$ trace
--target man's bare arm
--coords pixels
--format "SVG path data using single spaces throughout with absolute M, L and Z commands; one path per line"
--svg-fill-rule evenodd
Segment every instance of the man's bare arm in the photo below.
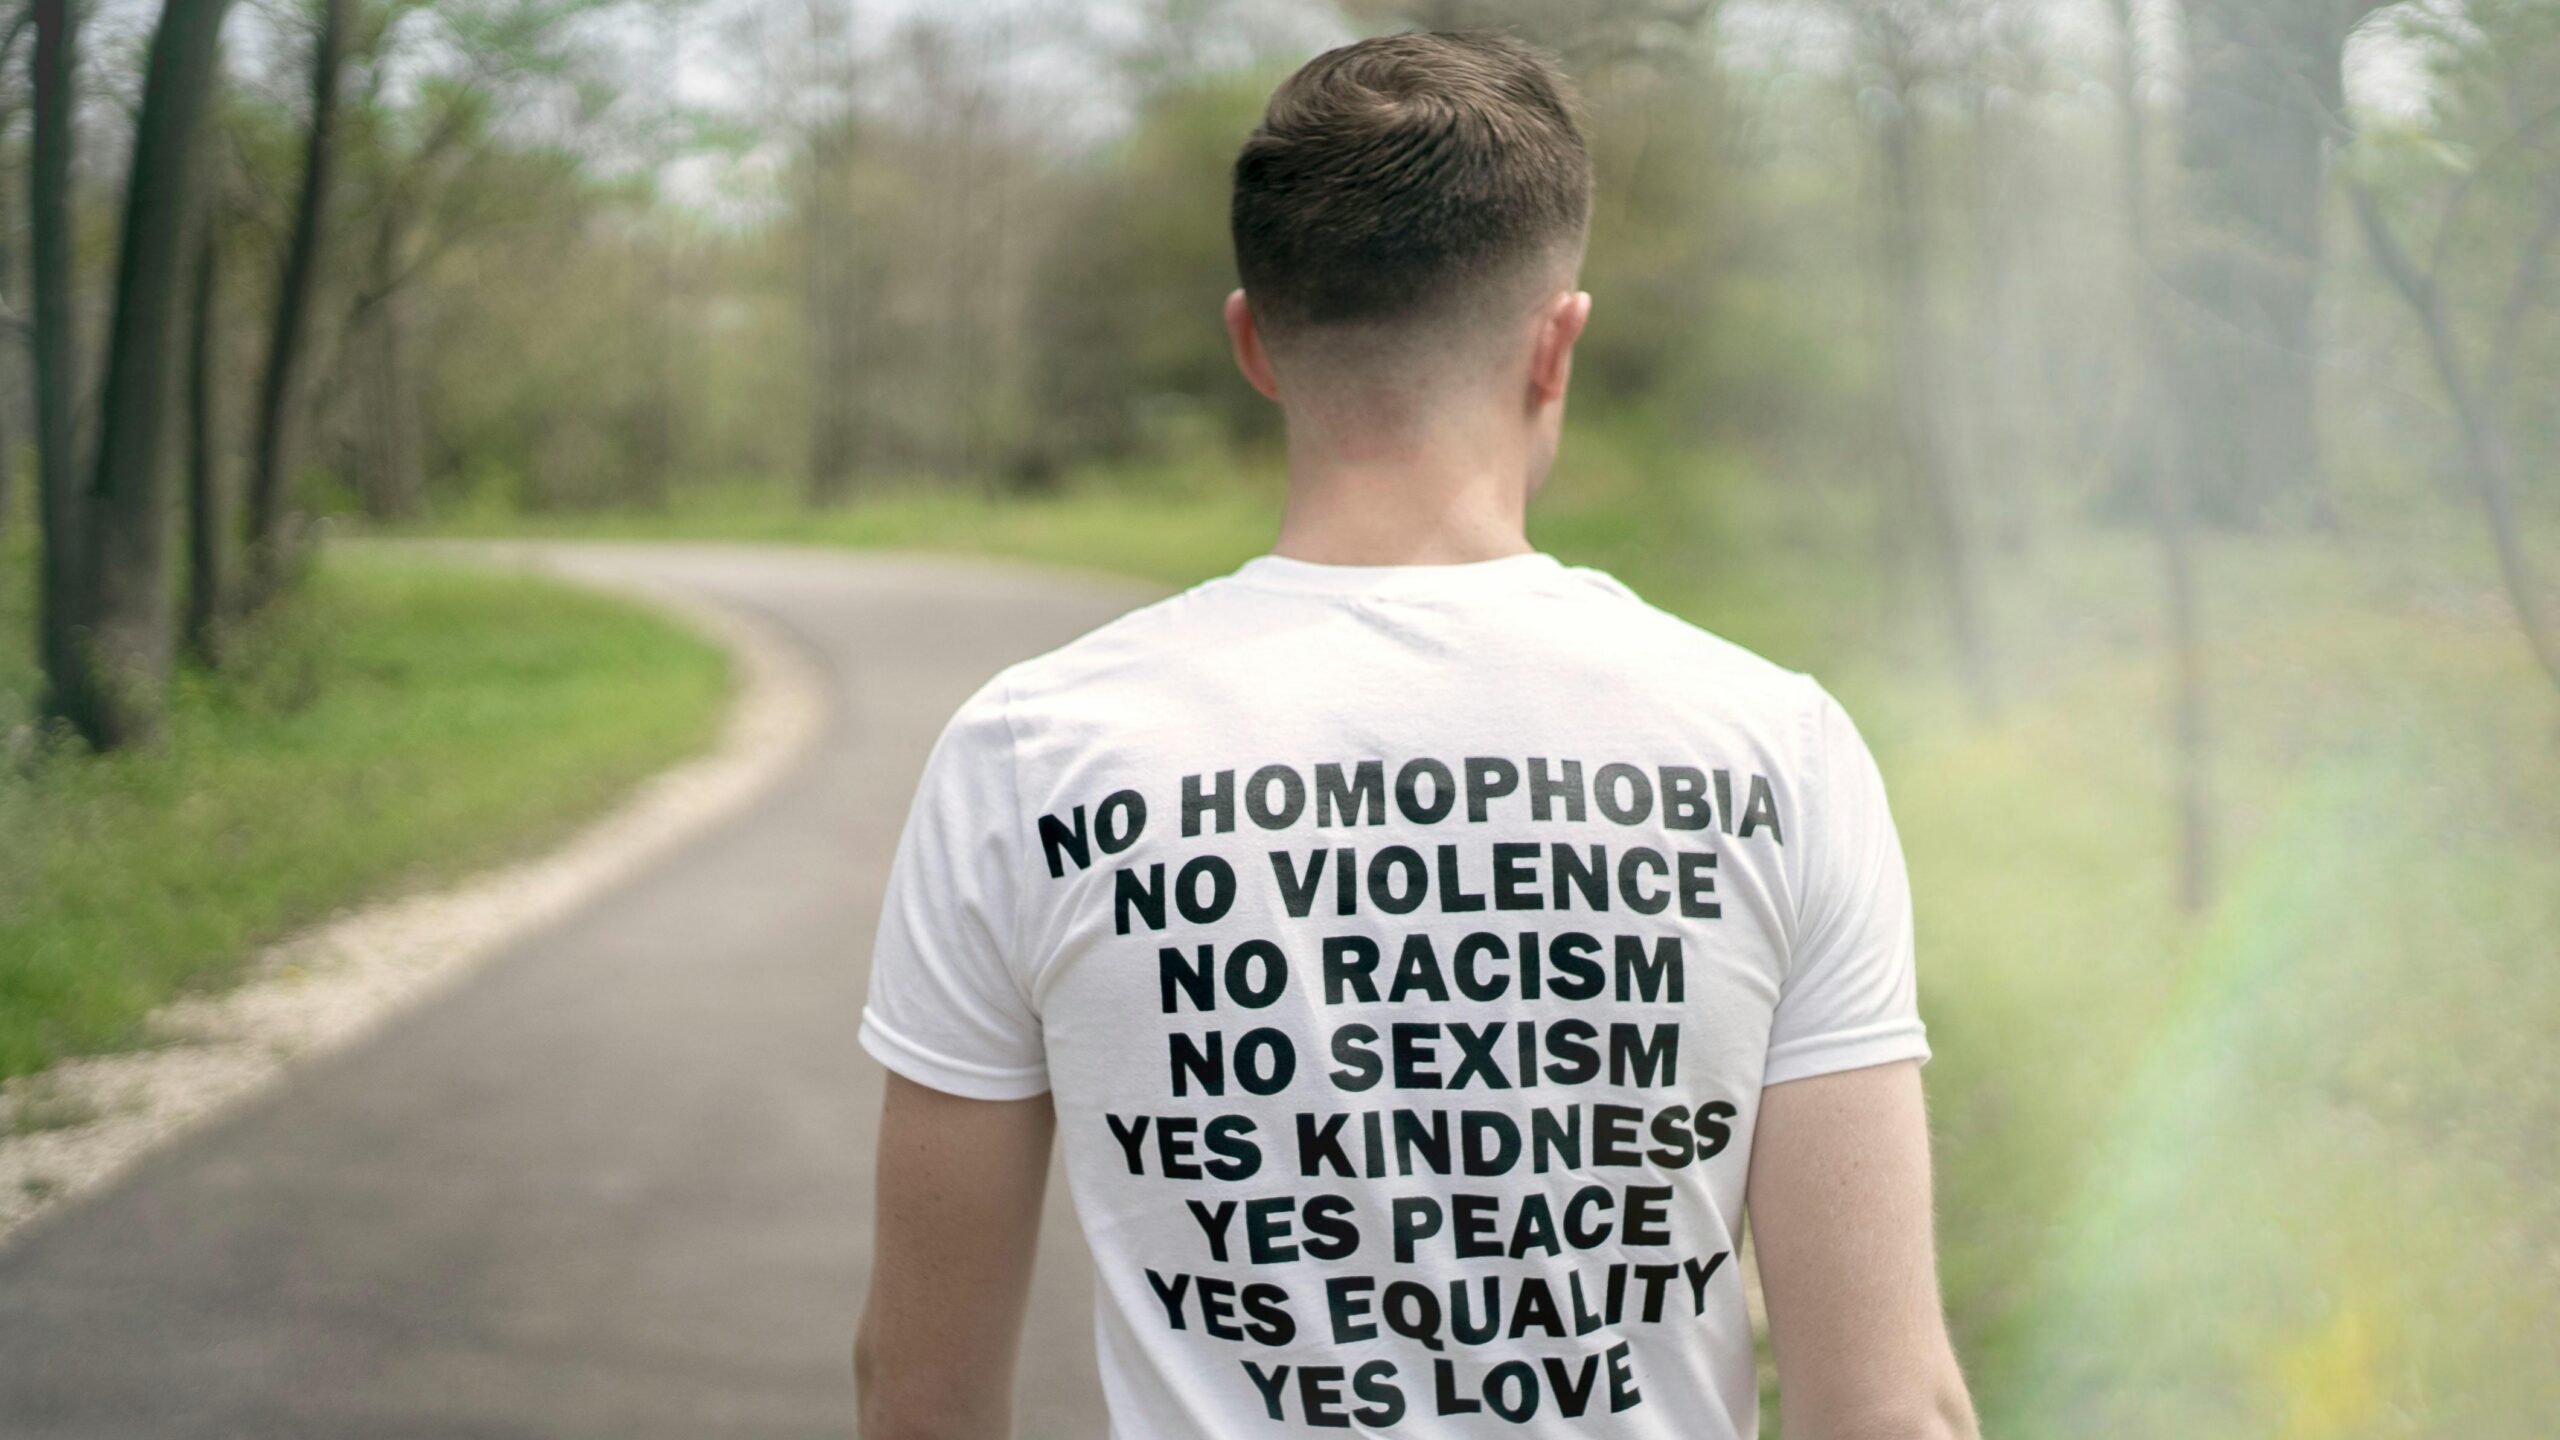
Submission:
M 1033 1265 L 1054 1122 L 1051 1100 L 981 1101 L 947 1095 L 892 1074 L 884 1106 L 879 1152 L 872 1280 L 854 1354 L 864 1440 L 995 1440 L 1010 1433 L 1014 1371 Z
M 1928 1138 L 1917 1062 L 1902 1062 L 1807 1078 L 1770 1087 L 1761 1099 L 1746 1200 L 1778 1370 L 1783 1436 L 1790 1440 L 1969 1440 L 1977 1433 L 1971 1405 L 1946 1332 L 1936 1270 Z

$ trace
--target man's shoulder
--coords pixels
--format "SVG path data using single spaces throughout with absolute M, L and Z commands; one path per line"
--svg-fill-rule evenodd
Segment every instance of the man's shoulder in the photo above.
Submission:
M 1116 677 L 1138 677 L 1155 673 L 1196 645 L 1203 622 L 1201 596 L 1219 582 L 1211 580 L 1144 604 L 1053 648 L 1011 664 L 998 675 L 990 688 L 1000 688 L 1010 704 L 1021 705 L 1079 690 Z
M 1446 663 L 1535 668 L 1568 687 L 1588 684 L 1623 693 L 1630 686 L 1655 691 L 1667 703 L 1711 697 L 1717 710 L 1793 720 L 1826 699 L 1816 681 L 1704 626 L 1650 602 L 1616 576 L 1593 566 L 1561 566 L 1530 592 L 1486 598 L 1485 624 L 1497 634 L 1499 654 L 1451 657 Z M 1139 607 L 1055 648 L 1017 662 L 994 678 L 974 704 L 998 704 L 1024 722 L 1058 709 L 1080 713 L 1106 695 L 1125 702 L 1133 691 L 1165 695 L 1218 679 L 1220 690 L 1304 661 L 1298 642 L 1337 644 L 1341 631 L 1302 636 L 1299 626 L 1336 621 L 1356 612 L 1315 608 L 1299 616 L 1257 608 L 1272 596 L 1225 574 Z

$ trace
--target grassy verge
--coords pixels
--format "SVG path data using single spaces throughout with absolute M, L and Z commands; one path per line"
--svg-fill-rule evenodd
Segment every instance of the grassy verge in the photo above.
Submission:
M 1001 498 L 980 492 L 903 485 L 875 492 L 846 507 L 811 512 L 787 484 L 743 483 L 688 488 L 664 510 L 525 515 L 470 507 L 440 517 L 420 533 L 463 538 L 534 537 L 648 540 L 679 539 L 805 544 L 997 556 L 1179 584 L 1231 567 L 1267 546 L 1276 518 L 1280 475 L 1264 468 L 1239 475 L 1235 486 L 1212 491 L 1179 474 L 1156 472 L 1114 474 L 1108 484 L 1079 484 L 1045 496 Z
M 144 752 L 96 757 L 36 742 L 23 727 L 39 683 L 20 644 L 0 649 L 0 731 L 18 730 L 0 774 L 0 1078 L 36 1071 L 62 1057 L 132 1044 L 145 1012 L 185 988 L 220 985 L 264 939 L 364 898 L 428 885 L 540 845 L 714 734 L 729 676 L 719 649 L 627 604 L 532 578 L 481 573 L 371 554 L 327 558 L 287 612 L 260 628 L 224 675 L 182 674 L 165 742 Z M 0 633 L 28 635 L 31 557 L 23 538 L 0 553 Z
M 1533 521 L 1533 538 L 1567 559 L 1611 568 L 1654 601 L 1833 684 L 1859 716 L 1887 771 L 1918 892 L 1949 1303 L 1990 1434 L 2229 1437 L 2541 1436 L 2560 1407 L 2560 1377 L 2542 1352 L 2560 1327 L 2560 1188 L 2549 1139 L 2560 1129 L 2560 845 L 2560 702 L 2531 667 L 2465 515 L 2378 516 L 2349 536 L 2210 540 L 2202 553 L 2222 896 L 2200 917 L 2177 907 L 2157 579 L 2143 535 L 2057 525 L 1991 557 L 1987 620 L 2000 657 L 2000 703 L 1981 716 L 1953 688 L 1925 588 L 1894 601 L 1840 496 L 1780 493 L 1699 462 L 1587 435 Z M 973 550 L 1188 582 L 1229 568 L 1266 542 L 1277 514 L 1273 477 L 1250 473 L 1228 490 L 1146 476 L 1025 503 L 899 495 L 810 519 L 777 492 L 713 494 L 670 516 L 553 522 L 551 528 Z

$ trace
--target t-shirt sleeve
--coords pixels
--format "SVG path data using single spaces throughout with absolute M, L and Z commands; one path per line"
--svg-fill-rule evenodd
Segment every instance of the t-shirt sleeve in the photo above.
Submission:
M 1800 829 L 1806 847 L 1795 938 L 1773 1018 L 1764 1074 L 1765 1085 L 1906 1059 L 1926 1060 L 1930 1053 L 1917 1005 L 1911 894 L 1904 859 L 1879 769 L 1845 710 L 1818 685 L 1806 798 Z
M 892 863 L 881 912 L 859 1038 L 866 1050 L 891 1070 L 931 1089 L 975 1099 L 1004 1100 L 1033 1097 L 1049 1089 L 1042 1025 L 1032 1004 L 1014 943 L 1022 842 L 1012 737 L 1001 676 L 957 712 L 931 752 Z

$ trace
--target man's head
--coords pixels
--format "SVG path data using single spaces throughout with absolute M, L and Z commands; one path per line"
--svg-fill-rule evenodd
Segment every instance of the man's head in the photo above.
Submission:
M 1390 423 L 1424 409 L 1520 396 L 1536 421 L 1542 395 L 1556 411 L 1588 299 L 1573 292 L 1587 226 L 1593 176 L 1566 80 L 1545 56 L 1505 37 L 1407 33 L 1358 42 L 1320 55 L 1280 86 L 1236 162 L 1230 220 L 1242 288 L 1227 315 L 1247 377 L 1292 408 L 1359 423 Z

